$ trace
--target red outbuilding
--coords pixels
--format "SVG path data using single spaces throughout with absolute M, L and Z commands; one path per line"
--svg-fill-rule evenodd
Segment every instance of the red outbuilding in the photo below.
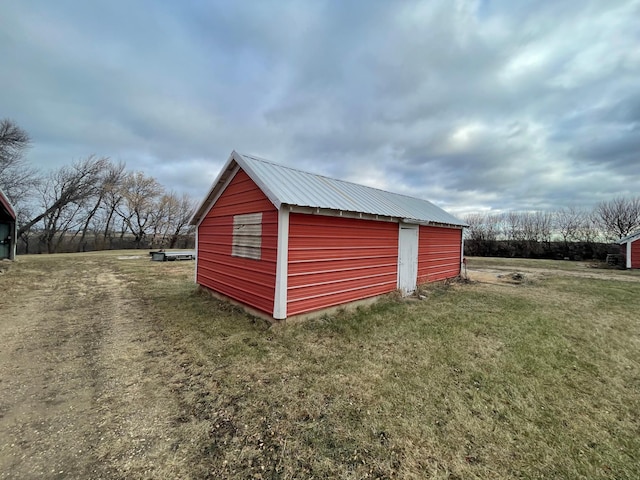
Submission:
M 630 235 L 619 240 L 618 242 L 621 246 L 621 253 L 626 257 L 626 268 L 631 269 L 640 269 L 640 230 Z
M 400 289 L 405 295 L 413 292 L 418 284 L 457 277 L 460 273 L 463 250 L 462 232 L 464 223 L 428 201 L 305 172 L 234 151 L 190 222 L 196 226 L 196 280 L 199 285 L 276 319 L 283 319 L 381 295 Z
M 0 259 L 14 259 L 16 252 L 16 213 L 5 194 L 0 189 Z

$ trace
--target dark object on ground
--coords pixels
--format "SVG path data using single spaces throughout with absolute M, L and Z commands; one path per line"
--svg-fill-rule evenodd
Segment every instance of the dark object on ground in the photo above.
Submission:
M 188 260 L 194 260 L 196 257 L 196 251 L 165 251 L 159 250 L 161 251 L 150 252 L 152 262 L 153 261 L 165 261 Z
M 610 266 L 623 266 L 624 264 L 624 256 L 620 254 L 608 254 L 606 258 L 606 263 Z

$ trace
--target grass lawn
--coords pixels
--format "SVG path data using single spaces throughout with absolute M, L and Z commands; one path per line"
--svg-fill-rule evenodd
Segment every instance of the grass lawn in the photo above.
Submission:
M 592 261 L 575 261 L 536 259 L 489 257 L 467 257 L 468 265 L 471 268 L 521 269 L 541 269 L 555 271 L 583 271 L 604 270 L 615 273 L 622 276 L 636 276 L 640 277 L 640 270 L 623 270 L 608 267 L 604 262 Z
M 389 298 L 368 307 L 293 324 L 272 326 L 198 290 L 193 282 L 193 262 L 150 262 L 144 252 L 126 252 L 21 257 L 10 273 L 12 296 L 37 285 L 63 266 L 69 278 L 99 270 L 125 284 L 128 305 L 138 313 L 130 321 L 152 331 L 157 343 L 144 366 L 149 384 L 169 393 L 165 407 L 172 410 L 156 428 L 171 447 L 155 454 L 148 478 L 228 478 L 232 479 L 361 478 L 509 479 L 514 478 L 591 479 L 639 479 L 640 475 L 640 285 L 636 272 L 590 269 L 588 278 L 575 274 L 584 263 L 470 258 L 470 267 L 511 270 L 540 268 L 546 271 L 521 284 L 458 283 L 432 285 L 424 291 L 425 300 L 401 300 Z M 99 331 L 110 346 L 109 325 Z M 123 394 L 113 391 L 115 401 Z
M 382 301 L 371 307 L 296 324 L 272 327 L 194 289 L 191 263 L 144 262 L 113 262 L 131 281 L 168 342 L 178 345 L 189 359 L 184 380 L 193 390 L 194 398 L 184 431 L 194 437 L 193 464 L 224 478 L 426 478 L 640 478 L 640 321 L 640 283 L 565 276 L 562 268 L 578 268 L 574 262 L 551 262 L 558 274 L 518 286 L 463 284 L 431 287 L 424 301 Z M 513 260 L 487 260 L 508 267 Z M 530 268 L 541 263 L 525 261 Z

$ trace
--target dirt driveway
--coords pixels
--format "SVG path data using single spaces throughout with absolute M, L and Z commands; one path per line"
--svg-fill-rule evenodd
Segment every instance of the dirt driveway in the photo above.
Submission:
M 585 266 L 584 270 L 562 270 L 545 268 L 525 267 L 503 266 L 485 267 L 476 267 L 475 266 L 467 268 L 467 277 L 472 281 L 483 283 L 498 284 L 517 284 L 526 279 L 531 280 L 557 275 L 602 280 L 611 280 L 627 282 L 640 282 L 640 276 L 628 276 L 620 275 L 620 271 L 613 271 L 598 269 L 589 269 Z
M 179 445 L 174 434 L 176 421 L 184 407 L 178 394 L 170 389 L 169 379 L 181 368 L 180 352 L 168 350 L 160 335 L 143 315 L 138 302 L 127 287 L 126 280 L 104 264 L 87 257 L 75 258 L 67 270 L 59 267 L 68 263 L 47 261 L 44 257 L 18 263 L 0 277 L 0 384 L 0 478 L 157 478 L 160 472 L 154 470 L 157 459 L 162 458 L 163 474 L 185 478 Z

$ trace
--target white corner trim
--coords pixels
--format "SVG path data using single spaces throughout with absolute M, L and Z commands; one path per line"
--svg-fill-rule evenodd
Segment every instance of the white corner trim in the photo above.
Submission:
M 211 198 L 207 207 L 197 224 L 196 227 L 199 227 L 202 222 L 206 218 L 217 201 L 235 177 L 241 168 L 237 164 L 232 170 L 229 176 L 213 198 Z
M 198 234 L 199 230 L 199 224 L 195 229 L 195 244 L 196 256 L 194 272 L 194 281 L 197 285 L 198 283 L 197 279 L 198 275 L 198 271 L 199 257 L 198 251 L 199 252 Z
M 400 284 L 401 264 L 400 266 L 401 258 L 401 233 L 400 235 L 401 227 L 402 223 L 398 223 L 397 238 L 398 247 L 396 261 L 397 264 L 396 269 L 396 289 L 400 291 Z
M 626 267 L 627 269 L 631 269 L 631 260 L 632 262 L 631 255 L 631 247 L 632 243 L 630 240 L 626 245 Z
M 202 209 L 207 208 L 207 212 L 210 208 L 210 203 L 211 197 L 216 189 L 216 188 L 226 173 L 228 172 L 231 165 L 234 160 L 234 152 L 232 152 L 220 172 L 215 178 L 207 194 L 202 201 L 198 206 L 190 220 L 188 224 L 195 225 L 201 223 L 203 216 L 207 215 L 201 215 Z
M 464 264 L 464 227 L 461 231 L 461 248 L 460 265 L 460 269 L 459 274 L 462 275 Z
M 278 211 L 278 227 L 277 248 L 276 271 L 276 277 L 273 318 L 281 320 L 287 318 L 287 299 L 288 277 L 288 251 L 289 229 L 289 210 L 286 205 L 281 205 Z

